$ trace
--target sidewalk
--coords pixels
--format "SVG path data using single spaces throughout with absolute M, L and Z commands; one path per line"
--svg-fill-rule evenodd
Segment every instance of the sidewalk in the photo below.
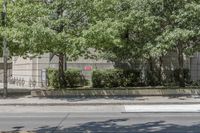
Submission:
M 40 98 L 28 96 L 24 96 L 26 97 L 12 98 L 8 98 L 6 99 L 0 98 L 0 106 L 10 106 L 14 105 L 33 106 L 45 106 L 43 105 L 52 106 L 62 106 L 87 105 L 91 106 L 100 105 L 150 105 L 175 104 L 200 104 L 200 96 L 193 96 L 189 97 L 185 96 L 181 97 L 163 97 L 159 96 L 145 97 L 122 97 L 102 98 Z

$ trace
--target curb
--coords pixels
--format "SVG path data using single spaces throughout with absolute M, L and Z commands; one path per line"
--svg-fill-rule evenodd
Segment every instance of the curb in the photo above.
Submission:
M 133 88 L 135 87 L 128 88 L 124 87 L 126 88 L 115 88 L 105 89 L 107 88 L 100 89 L 96 88 L 86 89 L 75 89 L 57 90 L 33 90 L 31 91 L 31 95 L 34 97 L 111 97 L 115 96 L 119 97 L 124 96 L 164 96 L 183 96 L 200 95 L 200 89 L 198 88 L 173 88 Z
M 158 102 L 156 103 L 12 103 L 4 104 L 0 104 L 0 106 L 101 106 L 116 105 L 114 106 L 121 105 L 185 105 L 196 104 L 200 104 L 200 102 L 181 102 L 183 103 L 175 102 L 172 103 L 168 102 L 164 102 L 166 103 L 160 102 L 160 103 Z

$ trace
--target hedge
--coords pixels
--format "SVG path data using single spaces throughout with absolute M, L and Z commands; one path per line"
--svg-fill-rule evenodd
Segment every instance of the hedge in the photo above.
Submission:
M 58 70 L 54 69 L 51 69 L 51 68 L 47 70 L 47 76 L 48 82 L 48 86 L 55 88 L 61 88 L 60 83 L 59 85 L 59 81 Z
M 81 70 L 74 69 L 70 69 L 66 71 L 65 72 L 65 78 L 67 85 L 67 86 L 72 87 L 83 86 L 87 84 L 87 82 L 82 73 Z
M 93 87 L 98 88 L 103 88 L 124 87 L 129 87 L 146 86 L 167 85 L 177 85 L 179 78 L 178 73 L 179 75 L 179 70 L 177 69 L 173 71 L 168 72 L 171 73 L 166 79 L 167 80 L 162 82 L 164 83 L 160 83 L 159 76 L 151 73 L 147 72 L 145 76 L 145 79 L 141 79 L 142 75 L 141 71 L 132 69 L 132 70 L 113 69 L 109 69 L 107 70 L 94 70 L 92 74 L 92 83 Z M 82 70 L 73 69 L 69 69 L 64 73 L 65 79 L 65 84 L 61 84 L 59 83 L 58 70 L 52 69 L 48 69 L 48 86 L 52 87 L 53 88 L 66 88 L 81 87 L 89 84 L 88 83 L 88 82 L 84 77 L 81 71 Z M 184 75 L 185 83 L 190 84 L 191 84 L 189 71 L 188 69 L 184 69 Z M 154 77 L 151 76 L 156 76 Z
M 168 85 L 172 84 L 174 85 L 178 85 L 179 77 L 179 70 L 177 69 L 173 70 L 175 71 L 170 71 L 170 77 L 167 77 L 166 80 L 161 83 L 159 75 L 155 74 L 157 73 L 152 73 L 148 71 L 146 71 L 146 74 L 144 79 L 140 78 L 142 77 L 142 74 L 140 70 L 126 70 L 114 69 L 111 69 L 107 70 L 97 70 L 93 71 L 92 79 L 93 87 L 98 88 L 103 88 L 108 87 L 106 88 L 119 87 L 127 87 L 146 86 L 151 86 L 164 85 Z M 190 84 L 190 76 L 189 71 L 188 69 L 184 69 L 184 76 L 185 82 L 186 84 Z
M 84 86 L 88 84 L 88 82 L 84 77 L 81 71 L 82 70 L 74 69 L 69 69 L 64 72 L 65 80 L 65 84 L 60 85 L 59 80 L 58 70 L 50 68 L 49 67 L 47 75 L 48 81 L 48 86 L 56 89 L 57 87 L 57 89 L 70 87 L 71 88 L 76 87 L 80 87 Z
M 191 81 L 190 82 L 191 78 L 189 69 L 183 69 L 183 74 L 184 82 L 186 83 L 190 83 Z M 175 69 L 174 72 L 174 82 L 178 83 L 177 82 L 179 81 L 179 77 L 180 69 Z
M 108 87 L 108 88 L 115 87 L 122 87 L 137 86 L 140 81 L 140 72 L 136 70 L 124 70 L 114 69 L 111 69 L 107 70 L 97 70 L 93 71 L 92 78 L 93 87 L 101 88 Z

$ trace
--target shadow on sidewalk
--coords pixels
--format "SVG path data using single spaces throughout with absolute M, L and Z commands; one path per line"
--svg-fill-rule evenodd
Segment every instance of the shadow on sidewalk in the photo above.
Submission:
M 139 102 L 151 100 L 152 98 L 159 101 L 165 100 L 167 101 L 168 99 L 173 100 L 171 99 L 177 100 L 175 99 L 179 100 L 183 100 L 183 101 L 185 100 L 192 99 L 196 100 L 194 99 L 200 99 L 200 96 L 192 97 L 194 96 L 133 96 L 135 97 L 131 96 L 108 96 L 104 97 L 100 96 L 101 97 L 41 97 L 38 99 L 45 99 L 49 98 L 47 99 L 59 100 L 69 102 L 75 102 L 86 101 L 102 99 L 107 100 L 112 100 L 127 101 L 127 100 L 132 101 L 141 101 Z
M 46 99 L 46 98 L 50 99 L 59 100 L 71 102 L 87 101 L 92 100 L 102 99 L 109 100 L 118 100 L 123 101 L 124 99 L 124 101 L 128 100 L 132 100 L 143 101 L 150 99 L 146 97 L 135 97 L 137 96 L 133 97 L 122 96 L 118 96 L 112 97 L 114 96 L 111 96 L 107 97 L 50 97 L 42 98 L 42 97 L 38 99 Z

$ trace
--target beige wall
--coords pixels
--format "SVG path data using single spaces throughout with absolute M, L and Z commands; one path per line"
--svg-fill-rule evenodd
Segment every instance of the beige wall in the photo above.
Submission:
M 54 56 L 52 60 L 50 62 L 50 55 L 49 53 L 42 55 L 39 59 L 39 57 L 31 59 L 24 59 L 21 57 L 13 57 L 12 62 L 12 78 L 14 78 L 20 80 L 24 80 L 25 82 L 24 86 L 33 87 L 33 81 L 37 82 L 36 83 L 36 86 L 42 86 L 42 80 L 41 78 L 42 70 L 50 67 L 53 68 L 58 68 L 58 57 Z M 96 60 L 80 58 L 76 61 L 67 62 L 67 67 L 70 68 L 76 68 L 83 69 L 85 65 L 86 66 L 92 66 L 94 70 L 95 69 L 109 69 L 113 68 L 114 64 L 110 62 L 110 63 L 105 60 Z M 192 80 L 200 80 L 200 54 L 193 54 L 195 55 L 191 58 L 187 57 L 187 59 L 185 56 L 185 62 L 184 67 L 186 68 L 190 68 L 191 70 L 191 76 Z M 165 69 L 176 69 L 178 66 L 177 55 L 174 53 L 170 54 L 164 58 L 164 63 Z
M 24 59 L 21 57 L 13 57 L 12 62 L 13 60 L 13 67 L 12 78 L 20 80 L 24 80 L 25 82 L 24 86 L 33 87 L 33 81 L 37 82 L 36 83 L 36 87 L 38 86 L 42 86 L 42 77 L 41 79 L 42 74 L 42 70 L 50 67 L 53 68 L 58 68 L 58 57 L 56 56 L 55 55 L 51 61 L 50 60 L 50 54 L 48 53 L 46 54 L 40 56 L 42 57 L 39 57 L 31 59 Z M 79 60 L 71 62 L 67 62 L 67 67 L 70 68 L 76 68 L 83 69 L 84 67 L 89 65 L 93 67 L 94 68 L 103 68 L 107 69 L 109 68 L 113 68 L 113 64 L 108 62 L 104 60 L 97 60 L 99 61 L 93 60 L 86 60 L 82 58 L 79 59 Z
M 190 60 L 189 64 L 190 64 L 191 75 L 191 79 L 195 81 L 200 80 L 200 53 L 195 53 L 197 54 L 193 54 L 195 55 L 191 57 Z

